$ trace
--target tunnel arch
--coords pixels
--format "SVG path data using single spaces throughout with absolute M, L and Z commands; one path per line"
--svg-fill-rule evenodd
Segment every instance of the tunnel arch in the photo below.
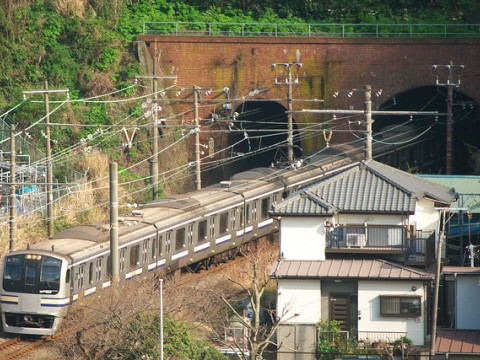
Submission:
M 275 163 L 280 163 L 288 161 L 288 148 L 287 144 L 288 130 L 288 116 L 286 112 L 286 108 L 278 102 L 269 100 L 250 100 L 244 102 L 235 108 L 230 116 L 228 141 L 229 149 L 228 157 L 237 156 L 241 156 L 233 165 L 229 165 L 224 171 L 225 175 L 230 176 L 236 173 L 257 167 L 268 167 Z M 294 118 L 292 119 L 294 146 L 294 154 L 296 158 L 302 156 L 303 152 L 297 124 Z
M 480 108 L 477 102 L 454 88 L 452 105 L 453 123 L 453 164 L 452 174 L 472 174 L 473 169 L 469 149 L 470 145 L 480 149 Z M 445 173 L 446 149 L 446 129 L 447 117 L 443 115 L 437 117 L 419 115 L 411 117 L 407 115 L 398 116 L 394 115 L 385 116 L 375 115 L 372 128 L 374 139 L 379 138 L 385 129 L 403 126 L 407 126 L 414 129 L 412 138 L 421 136 L 424 140 L 424 147 L 436 145 L 438 154 L 438 168 L 418 166 L 418 172 Z M 403 111 L 437 111 L 443 114 L 447 113 L 447 104 L 448 96 L 446 87 L 425 86 L 406 91 L 391 97 L 380 106 L 378 110 Z M 400 164 L 390 164 L 404 169 Z

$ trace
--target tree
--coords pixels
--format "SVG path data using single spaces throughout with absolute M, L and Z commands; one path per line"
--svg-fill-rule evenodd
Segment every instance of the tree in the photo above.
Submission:
M 249 359 L 253 360 L 262 359 L 269 347 L 276 348 L 275 336 L 281 317 L 276 314 L 275 292 L 274 279 L 270 276 L 273 263 L 278 258 L 278 247 L 265 241 L 258 243 L 250 253 L 243 253 L 246 264 L 238 270 L 237 274 L 227 280 L 237 288 L 237 292 L 228 294 L 217 289 L 213 293 L 221 298 L 226 307 L 225 311 L 226 327 L 232 319 L 240 323 L 242 331 L 241 336 L 233 336 L 226 339 L 222 334 L 218 334 L 217 340 L 238 353 L 242 359 Z

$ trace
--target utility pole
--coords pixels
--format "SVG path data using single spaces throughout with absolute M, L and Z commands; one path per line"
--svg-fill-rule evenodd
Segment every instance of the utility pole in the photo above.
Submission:
M 45 121 L 46 131 L 45 129 L 46 139 L 46 177 L 47 201 L 46 199 L 47 209 L 48 237 L 53 237 L 53 218 L 54 214 L 53 203 L 53 172 L 51 158 L 51 149 L 50 126 L 49 94 L 54 93 L 67 93 L 67 97 L 68 95 L 69 89 L 49 90 L 48 85 L 48 81 L 44 81 L 44 90 L 39 90 L 23 91 L 23 94 L 30 94 L 41 93 L 44 95 Z
M 158 198 L 158 185 L 159 169 L 158 160 L 159 146 L 158 127 L 159 123 L 157 115 L 157 112 L 161 110 L 161 107 L 157 104 L 158 96 L 158 79 L 177 79 L 177 76 L 157 76 L 157 60 L 155 57 L 153 65 L 153 76 L 137 76 L 134 78 L 153 79 L 152 91 L 153 89 L 153 99 L 151 111 L 152 121 L 152 157 L 150 161 L 150 173 L 152 188 L 152 199 L 155 200 Z
M 112 278 L 112 282 L 115 284 L 119 282 L 119 250 L 118 227 L 118 209 L 119 205 L 118 200 L 118 168 L 116 162 L 111 162 L 109 167 L 110 183 L 110 243 L 111 265 L 110 273 Z
M 196 190 L 201 190 L 201 165 L 200 160 L 201 162 L 200 155 L 200 137 L 199 114 L 199 93 L 201 90 L 201 88 L 195 85 L 193 89 L 194 101 L 194 114 L 195 136 L 195 150 L 196 184 Z
M 436 86 L 447 86 L 447 113 L 446 136 L 446 175 L 452 174 L 453 164 L 453 113 L 452 109 L 453 101 L 453 87 L 460 87 L 460 76 L 455 82 L 453 71 L 455 67 L 462 69 L 464 69 L 464 65 L 454 65 L 451 61 L 449 65 L 433 65 L 434 70 L 440 67 L 445 67 L 448 71 L 448 77 L 446 83 L 440 83 L 439 78 L 437 73 L 436 78 Z
M 278 77 L 275 77 L 275 84 L 280 84 L 288 86 L 287 97 L 287 110 L 288 132 L 287 138 L 288 146 L 288 159 L 291 163 L 294 159 L 293 129 L 293 85 L 298 83 L 298 70 L 302 67 L 302 63 L 299 62 L 300 54 L 297 49 L 297 58 L 295 63 L 276 63 L 272 64 L 272 68 L 274 71 L 277 67 L 286 68 L 287 74 L 284 81 L 278 81 Z M 293 70 L 295 67 L 297 70 L 297 75 L 293 77 Z
M 335 114 L 334 115 L 340 114 L 364 115 L 366 125 L 365 144 L 365 160 L 371 160 L 373 156 L 372 145 L 372 115 L 428 115 L 437 116 L 439 112 L 413 111 L 396 111 L 372 110 L 371 94 L 372 90 L 370 85 L 365 85 L 364 89 L 354 89 L 348 92 L 349 96 L 352 96 L 353 92 L 363 92 L 365 97 L 364 110 L 331 110 L 327 109 L 323 110 L 305 109 L 294 112 L 303 113 Z M 334 96 L 338 95 L 337 91 Z
M 10 219 L 10 236 L 9 251 L 14 251 L 16 242 L 16 195 L 15 191 L 16 187 L 16 160 L 15 137 L 15 125 L 11 123 L 10 134 L 10 150 L 11 154 L 10 171 L 10 207 L 9 211 Z
M 443 228 L 439 231 L 439 235 L 437 247 L 436 261 L 435 274 L 435 279 L 433 299 L 433 308 L 432 321 L 431 325 L 432 329 L 431 346 L 430 351 L 431 355 L 435 355 L 435 346 L 437 330 L 436 328 L 438 308 L 439 293 L 441 270 L 441 260 L 443 249 L 443 245 L 445 237 L 445 229 L 446 225 L 454 215 L 449 213 L 456 211 L 468 211 L 468 208 L 436 208 L 436 210 L 440 211 L 440 220 Z M 447 212 L 449 215 L 448 220 L 446 217 Z

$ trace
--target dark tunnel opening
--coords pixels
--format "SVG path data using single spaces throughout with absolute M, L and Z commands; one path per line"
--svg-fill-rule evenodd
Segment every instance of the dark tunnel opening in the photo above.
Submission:
M 228 172 L 227 176 L 256 167 L 268 167 L 275 163 L 283 163 L 288 161 L 288 116 L 286 113 L 286 108 L 277 102 L 273 101 L 246 101 L 240 106 L 236 108 L 229 125 L 229 157 L 237 157 L 238 160 L 224 170 Z M 294 154 L 295 158 L 302 156 L 302 150 L 299 135 L 298 127 L 294 119 L 292 120 L 293 134 Z
M 434 173 L 445 173 L 446 169 L 447 135 L 447 115 L 437 116 L 417 115 L 413 116 L 405 115 L 400 116 L 394 115 L 375 115 L 372 127 L 375 147 L 375 139 L 381 138 L 383 132 L 387 129 L 397 129 L 404 132 L 411 131 L 409 136 L 412 143 L 417 139 L 422 141 L 411 147 L 408 152 L 402 153 L 402 159 L 395 159 L 397 163 L 389 164 L 404 169 L 412 168 L 415 172 Z M 452 168 L 452 174 L 475 174 L 475 165 L 472 157 L 471 150 L 480 147 L 480 121 L 479 104 L 464 94 L 454 89 L 452 101 L 452 128 L 453 140 L 452 147 L 453 151 Z M 380 106 L 379 110 L 402 111 L 437 111 L 446 115 L 448 95 L 446 87 L 429 86 L 414 89 L 395 95 Z M 432 161 L 426 161 L 430 157 Z

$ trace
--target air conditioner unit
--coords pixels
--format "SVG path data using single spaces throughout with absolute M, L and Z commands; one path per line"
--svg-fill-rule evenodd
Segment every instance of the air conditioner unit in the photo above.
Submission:
M 366 238 L 365 234 L 347 234 L 349 233 L 346 234 L 347 238 L 347 246 L 350 247 L 362 247 L 366 245 Z

